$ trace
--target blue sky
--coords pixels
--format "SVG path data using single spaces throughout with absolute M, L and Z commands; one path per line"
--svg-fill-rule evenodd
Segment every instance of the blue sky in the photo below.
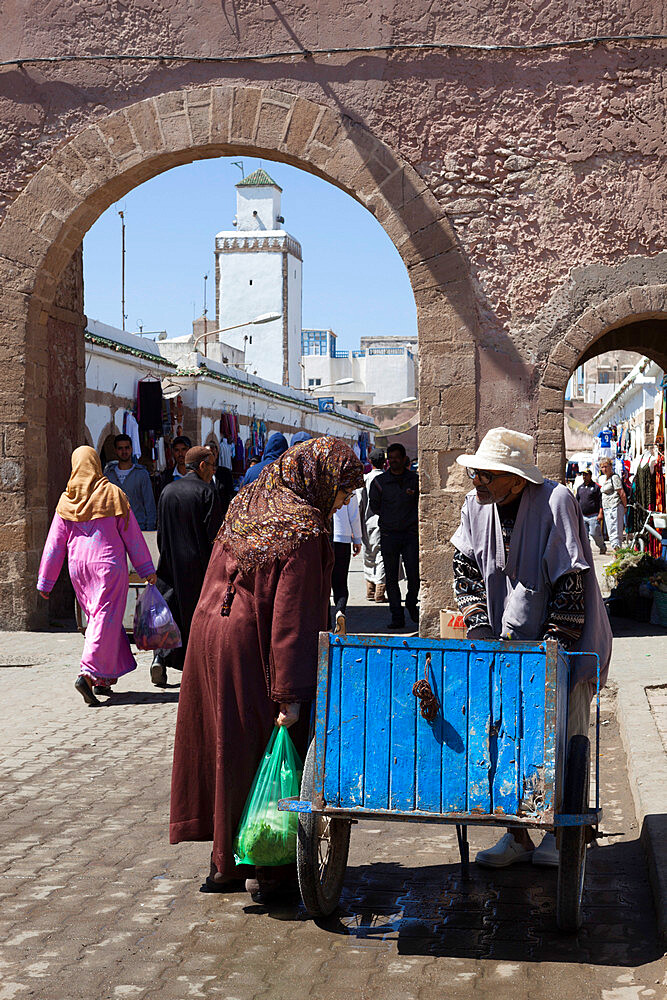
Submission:
M 230 158 L 218 158 L 174 168 L 136 188 L 99 218 L 84 239 L 84 272 L 85 310 L 88 316 L 121 327 L 121 224 L 117 212 L 124 209 L 126 226 L 126 329 L 136 331 L 141 321 L 144 331 L 166 329 L 170 337 L 190 333 L 193 315 L 200 316 L 203 306 L 203 275 L 208 272 L 208 314 L 214 316 L 214 236 L 218 231 L 231 229 L 236 209 L 235 185 L 242 175 Z M 342 348 L 356 348 L 362 335 L 416 335 L 416 309 L 405 266 L 383 229 L 363 207 L 337 188 L 303 171 L 272 161 L 243 158 L 246 176 L 261 164 L 283 189 L 282 208 L 286 230 L 301 242 L 303 253 L 303 327 L 334 329 Z

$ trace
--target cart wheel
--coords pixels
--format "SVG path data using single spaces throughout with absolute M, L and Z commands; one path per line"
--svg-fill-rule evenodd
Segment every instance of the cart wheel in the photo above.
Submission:
M 584 825 L 561 828 L 557 893 L 557 924 L 560 930 L 574 933 L 581 925 L 581 905 L 585 874 L 586 848 L 586 831 Z M 565 773 L 564 794 L 560 812 L 566 814 L 578 814 L 587 811 L 589 798 L 590 744 L 588 738 L 582 735 L 575 735 L 569 741 Z
M 298 817 L 297 846 L 297 873 L 302 900 L 309 915 L 316 918 L 332 915 L 338 904 L 344 880 L 348 856 L 351 824 L 349 820 L 333 818 L 315 813 L 300 813 Z M 312 800 L 314 785 L 314 752 L 315 744 L 312 740 L 305 761 L 301 787 L 301 800 Z

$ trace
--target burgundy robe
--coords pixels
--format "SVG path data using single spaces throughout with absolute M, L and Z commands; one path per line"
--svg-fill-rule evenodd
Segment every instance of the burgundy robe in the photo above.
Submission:
M 170 842 L 213 840 L 213 861 L 219 871 L 227 876 L 252 874 L 248 866 L 236 867 L 233 855 L 233 841 L 249 790 L 269 739 L 280 702 L 301 702 L 300 720 L 289 731 L 303 760 L 307 747 L 311 703 L 316 687 L 318 633 L 327 628 L 333 554 L 328 535 L 311 537 L 287 557 L 245 573 L 239 573 L 234 580 L 235 593 L 228 618 L 219 614 L 237 561 L 219 544 L 215 544 L 191 627 L 177 715 L 171 797 Z

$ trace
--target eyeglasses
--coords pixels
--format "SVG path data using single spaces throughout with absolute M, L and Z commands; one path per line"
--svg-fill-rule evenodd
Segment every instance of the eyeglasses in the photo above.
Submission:
M 477 477 L 483 485 L 488 485 L 496 478 L 508 475 L 506 472 L 501 472 L 495 473 L 484 470 L 470 468 L 466 468 L 467 474 L 472 481 Z

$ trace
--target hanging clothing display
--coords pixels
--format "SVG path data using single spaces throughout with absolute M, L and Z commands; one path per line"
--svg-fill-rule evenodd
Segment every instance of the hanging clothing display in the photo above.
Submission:
M 141 457 L 141 446 L 138 423 L 132 413 L 125 411 L 123 421 L 123 433 L 130 437 L 132 444 L 132 451 L 133 457 L 137 459 Z
M 164 472 L 167 467 L 165 447 L 164 437 L 160 437 L 157 442 L 156 472 Z

